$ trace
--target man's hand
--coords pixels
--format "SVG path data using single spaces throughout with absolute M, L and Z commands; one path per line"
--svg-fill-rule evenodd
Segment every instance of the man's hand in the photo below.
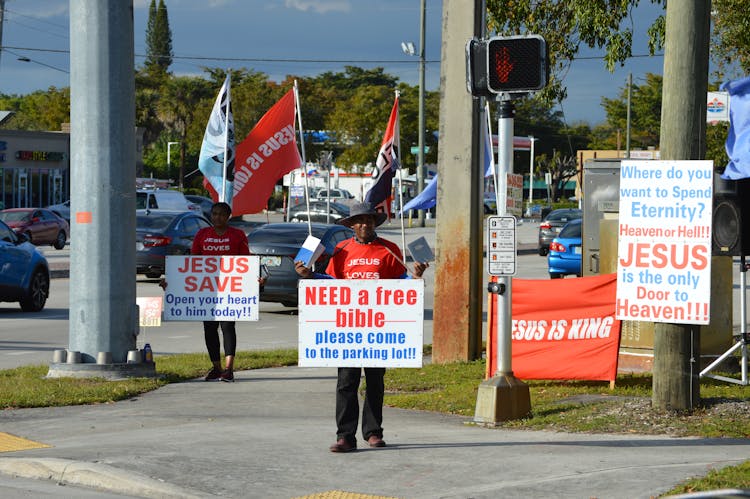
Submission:
M 304 265 L 304 262 L 300 261 L 295 261 L 295 270 L 300 277 L 305 279 L 312 278 L 313 273 L 312 270 Z
M 415 262 L 414 265 L 414 277 L 417 278 L 421 278 L 424 272 L 429 266 L 430 265 L 426 262 Z

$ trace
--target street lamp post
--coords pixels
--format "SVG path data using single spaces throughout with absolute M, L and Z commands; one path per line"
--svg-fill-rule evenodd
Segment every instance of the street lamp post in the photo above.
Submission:
M 417 181 L 417 194 L 421 193 L 424 188 L 424 166 L 425 132 L 425 96 L 424 92 L 425 80 L 425 22 L 426 0 L 421 0 L 420 5 L 420 34 L 419 57 L 419 84 L 418 139 L 418 150 L 416 175 Z M 414 46 L 412 42 L 402 42 L 401 46 L 404 53 L 411 56 L 415 55 Z M 421 228 L 425 226 L 425 217 L 424 210 L 419 209 L 418 212 L 418 224 Z
M 168 142 L 167 145 L 167 155 L 168 175 L 170 181 L 171 179 L 171 146 L 173 145 L 177 145 L 180 143 L 178 142 Z

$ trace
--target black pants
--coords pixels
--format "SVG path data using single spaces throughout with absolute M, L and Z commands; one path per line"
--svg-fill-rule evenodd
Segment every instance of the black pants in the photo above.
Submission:
M 359 412 L 358 390 L 361 377 L 361 368 L 338 368 L 338 374 L 336 396 L 336 410 L 337 438 L 343 438 L 351 443 L 356 444 L 356 433 L 358 424 Z M 383 434 L 382 423 L 382 412 L 384 392 L 384 380 L 385 368 L 364 368 L 365 373 L 366 389 L 362 414 L 362 435 L 366 441 L 370 436 L 376 435 L 382 438 Z
M 236 337 L 235 322 L 231 321 L 203 321 L 205 342 L 211 363 L 220 362 L 220 345 L 218 333 L 219 326 L 221 326 L 223 336 L 225 356 L 234 356 L 236 351 Z

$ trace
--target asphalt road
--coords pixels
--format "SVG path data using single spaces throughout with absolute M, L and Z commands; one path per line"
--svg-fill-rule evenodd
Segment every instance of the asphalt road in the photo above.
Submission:
M 53 278 L 51 284 L 50 297 L 44 310 L 38 313 L 22 313 L 16 303 L 0 303 L 0 370 L 30 364 L 50 364 L 55 349 L 66 349 L 69 343 L 68 308 L 70 278 Z M 261 303 L 259 321 L 241 323 L 238 328 L 238 349 L 243 350 L 285 348 L 296 348 L 298 344 L 297 335 L 298 319 L 295 308 L 287 308 L 277 303 Z M 164 322 L 158 328 L 142 328 L 137 341 L 140 348 L 146 342 L 150 343 L 156 355 L 201 352 L 205 350 L 201 323 L 196 321 Z M 524 223 L 518 226 L 517 235 L 520 248 L 525 248 L 518 257 L 518 277 L 546 279 L 546 259 L 537 255 L 533 250 L 535 244 L 538 224 Z M 434 274 L 434 267 L 425 272 L 425 309 L 424 340 L 426 344 L 432 343 L 432 321 Z M 56 250 L 51 247 L 40 247 L 47 257 L 51 268 L 67 268 L 71 249 L 70 243 L 64 250 Z M 158 280 L 147 279 L 143 276 L 136 276 L 137 296 L 160 296 L 164 294 L 157 284 Z M 435 242 L 434 225 L 423 228 L 406 226 L 405 231 L 406 243 L 424 235 L 433 249 Z M 380 235 L 400 244 L 401 234 L 400 226 L 395 224 L 381 226 L 378 231 Z

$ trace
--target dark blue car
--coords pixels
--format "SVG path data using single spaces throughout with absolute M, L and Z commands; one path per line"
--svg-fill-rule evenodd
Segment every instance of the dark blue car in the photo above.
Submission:
M 170 255 L 189 255 L 196 232 L 202 228 L 211 226 L 210 222 L 199 213 L 194 211 L 178 212 L 159 210 L 136 210 L 136 274 L 144 274 L 149 278 L 158 278 L 165 272 L 165 256 Z
M 0 220 L 0 301 L 7 302 L 18 302 L 24 312 L 35 312 L 43 309 L 49 295 L 50 277 L 48 263 L 45 257 L 29 240 L 27 236 L 16 233 L 7 225 Z
M 552 241 L 549 246 L 549 252 L 547 256 L 548 262 L 548 271 L 551 278 L 561 278 L 567 275 L 572 275 L 581 276 L 582 249 L 582 219 L 577 219 L 571 221 L 564 225 L 557 236 Z

